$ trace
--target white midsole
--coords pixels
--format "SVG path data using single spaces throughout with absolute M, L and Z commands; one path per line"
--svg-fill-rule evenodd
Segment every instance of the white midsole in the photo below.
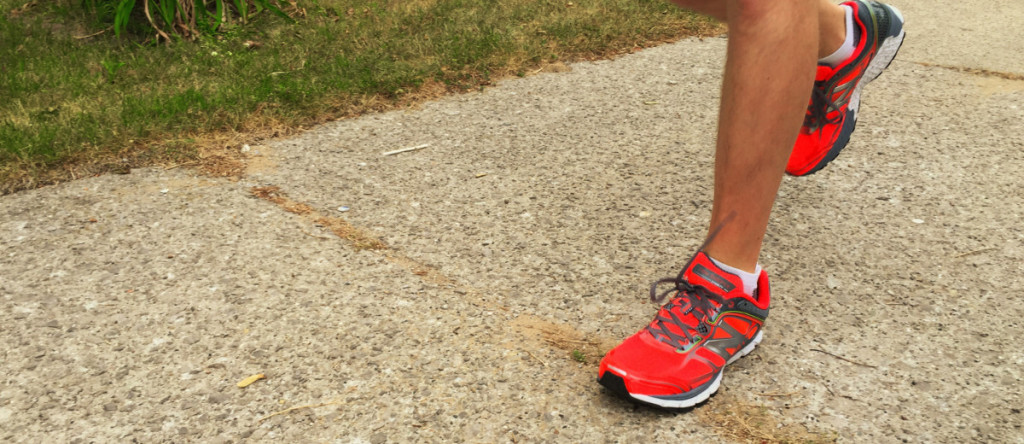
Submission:
M 638 400 L 667 408 L 688 408 L 705 401 L 718 390 L 724 373 L 724 365 L 714 380 L 711 385 L 695 396 L 685 400 L 668 400 L 652 396 L 631 394 L 629 395 Z M 763 330 L 758 332 L 751 342 L 728 360 L 726 364 L 727 365 L 748 354 L 762 341 L 763 335 Z
M 898 35 L 886 39 L 879 48 L 877 53 L 866 69 L 861 81 L 858 84 L 851 95 L 848 110 L 852 113 L 852 117 L 856 119 L 859 107 L 862 89 L 865 85 L 878 77 L 892 61 L 900 48 L 905 36 L 905 31 L 902 27 Z M 901 24 L 904 23 L 903 17 L 899 10 L 891 6 L 893 12 L 899 20 Z

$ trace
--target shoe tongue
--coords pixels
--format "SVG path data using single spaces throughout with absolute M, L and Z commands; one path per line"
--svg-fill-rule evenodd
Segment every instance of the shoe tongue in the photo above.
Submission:
M 742 295 L 743 288 L 742 281 L 739 277 L 720 268 L 703 252 L 698 252 L 683 275 L 690 284 L 703 287 L 712 292 L 721 295 L 726 298 Z M 705 313 L 697 313 L 697 311 L 688 311 L 691 300 L 676 300 L 662 307 L 659 318 L 665 321 L 672 320 L 672 322 L 656 322 L 658 329 L 666 330 L 679 337 L 685 336 L 683 330 L 688 328 L 702 336 L 707 334 L 706 326 L 703 331 L 701 326 Z M 655 339 L 671 344 L 675 342 L 662 331 L 648 329 Z M 676 321 L 680 322 L 684 325 L 679 325 Z M 676 343 L 676 347 L 682 346 Z
M 702 286 L 715 293 L 728 297 L 734 292 L 742 293 L 743 289 L 743 283 L 740 277 L 725 271 L 720 268 L 703 252 L 699 252 L 695 257 L 693 261 L 685 272 L 685 277 L 691 284 Z

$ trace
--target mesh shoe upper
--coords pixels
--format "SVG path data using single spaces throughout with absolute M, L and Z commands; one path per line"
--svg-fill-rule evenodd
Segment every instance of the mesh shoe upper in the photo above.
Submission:
M 605 386 L 606 373 L 610 373 L 628 394 L 679 399 L 705 391 L 731 359 L 752 342 L 759 331 L 767 314 L 770 296 L 767 273 L 762 272 L 759 278 L 758 290 L 754 296 L 744 295 L 740 278 L 717 267 L 705 253 L 699 252 L 677 278 L 665 279 L 656 283 L 671 283 L 676 285 L 663 295 L 671 295 L 670 301 L 663 305 L 649 325 L 629 338 L 606 355 L 600 365 L 599 378 Z
M 898 11 L 890 6 L 876 2 L 857 1 L 842 3 L 854 10 L 854 26 L 859 27 L 861 37 L 851 57 L 834 68 L 826 65 L 818 66 L 812 95 L 801 130 L 785 170 L 791 175 L 804 175 L 816 172 L 836 157 L 847 144 L 856 124 L 862 86 L 879 75 L 892 60 L 903 39 L 903 21 Z

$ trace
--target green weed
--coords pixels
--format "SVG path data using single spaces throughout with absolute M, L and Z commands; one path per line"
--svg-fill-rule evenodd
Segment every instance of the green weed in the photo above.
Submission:
M 574 361 L 584 364 L 588 363 L 586 354 L 578 349 L 574 349 L 571 353 L 571 356 Z
M 169 41 L 171 35 L 180 35 L 194 40 L 200 34 L 219 31 L 222 25 L 229 23 L 236 15 L 243 24 L 249 22 L 251 16 L 266 10 L 285 18 L 291 18 L 281 10 L 277 1 L 265 0 L 198 0 L 119 0 L 81 0 L 82 5 L 94 14 L 100 21 L 109 23 L 118 37 L 132 24 L 140 25 L 157 33 L 159 37 Z
M 117 61 L 103 60 L 100 62 L 104 69 L 107 75 L 107 80 L 112 83 L 117 72 L 121 67 L 125 66 L 125 63 Z

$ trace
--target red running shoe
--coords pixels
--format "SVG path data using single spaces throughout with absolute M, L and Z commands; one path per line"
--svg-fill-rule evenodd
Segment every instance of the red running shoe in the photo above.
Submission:
M 724 366 L 752 351 L 762 338 L 762 325 L 768 314 L 770 298 L 768 276 L 762 271 L 754 297 L 743 294 L 741 278 L 719 268 L 705 253 L 699 251 L 676 278 L 662 279 L 651 286 L 651 299 L 657 301 L 672 293 L 672 298 L 663 306 L 650 324 L 608 353 L 600 363 L 598 382 L 612 391 L 643 403 L 666 408 L 688 408 L 707 400 L 720 386 Z M 675 287 L 656 297 L 656 287 L 663 283 L 674 283 Z
M 786 172 L 792 175 L 801 176 L 816 172 L 832 161 L 847 144 L 856 125 L 862 89 L 867 84 L 879 76 L 891 63 L 903 43 L 905 32 L 903 28 L 904 19 L 896 8 L 879 2 L 858 0 L 842 3 L 853 9 L 854 25 L 860 29 L 860 40 L 852 56 L 835 68 L 819 64 L 810 103 L 798 138 L 787 165 Z

